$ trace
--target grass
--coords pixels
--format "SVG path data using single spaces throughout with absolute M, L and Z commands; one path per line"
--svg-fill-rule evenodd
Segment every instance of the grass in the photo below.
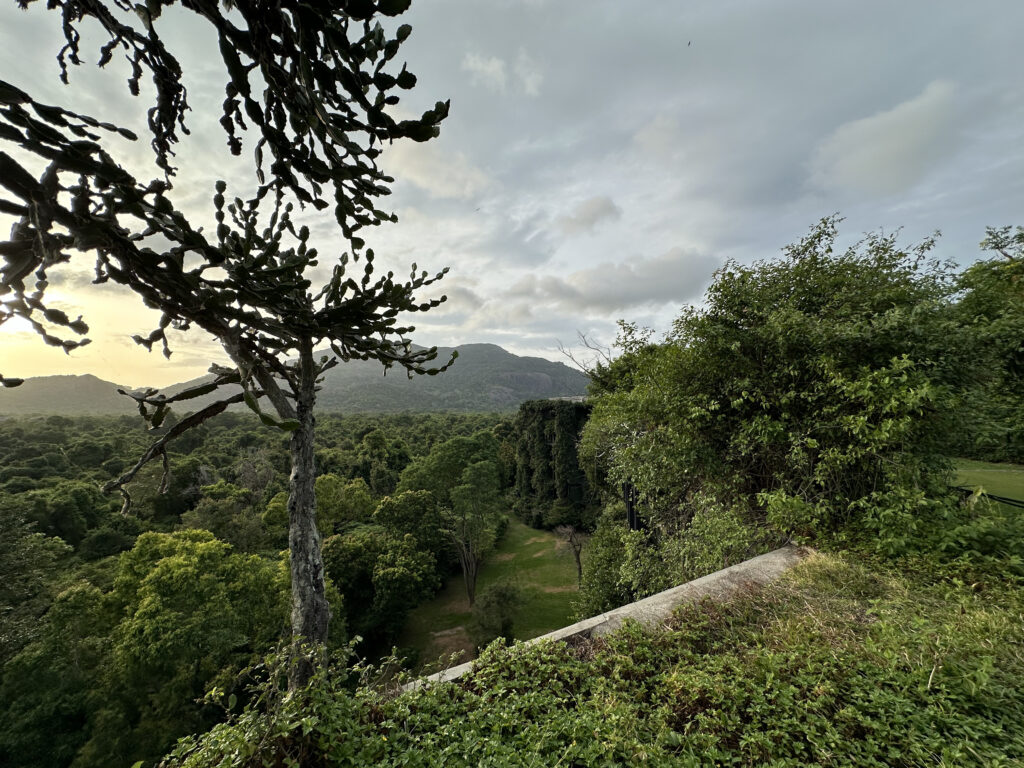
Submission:
M 571 623 L 573 613 L 571 604 L 577 593 L 576 570 L 571 554 L 555 534 L 530 528 L 513 518 L 503 539 L 481 568 L 477 586 L 478 596 L 489 586 L 506 580 L 520 586 L 524 599 L 514 618 L 515 637 L 521 640 L 530 639 Z M 471 614 L 461 573 L 450 579 L 436 598 L 414 610 L 408 620 L 400 642 L 403 647 L 417 651 L 421 663 L 428 666 L 453 653 L 465 652 L 464 660 L 473 657 L 473 646 L 468 630 Z
M 956 483 L 973 488 L 981 487 L 987 492 L 1009 498 L 1024 500 L 1024 466 L 1005 463 L 993 463 L 962 459 L 956 461 L 957 469 Z

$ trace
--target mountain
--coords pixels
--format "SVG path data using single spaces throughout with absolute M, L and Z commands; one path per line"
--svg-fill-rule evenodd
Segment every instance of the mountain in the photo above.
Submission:
M 493 344 L 467 344 L 456 347 L 459 357 L 453 366 L 443 374 L 408 378 L 403 370 L 394 367 L 385 377 L 383 367 L 375 361 L 351 361 L 340 364 L 326 373 L 318 399 L 319 410 L 328 412 L 473 411 L 511 411 L 527 400 L 584 394 L 588 380 L 584 374 L 562 363 L 534 357 L 519 357 Z M 86 375 L 29 378 L 20 388 L 0 389 L 0 415 L 43 413 L 70 415 L 134 413 L 135 409 L 130 400 L 116 393 L 117 385 Z M 179 404 L 180 411 L 195 410 L 213 399 L 207 396 Z M 205 377 L 163 389 L 169 395 L 209 379 Z M 437 360 L 443 363 L 450 357 L 453 348 L 439 348 Z
M 28 378 L 21 386 L 13 388 L 0 388 L 0 415 L 50 414 L 67 415 L 122 414 L 138 413 L 136 408 L 129 399 L 117 393 L 117 389 L 126 387 L 88 375 L 60 375 Z

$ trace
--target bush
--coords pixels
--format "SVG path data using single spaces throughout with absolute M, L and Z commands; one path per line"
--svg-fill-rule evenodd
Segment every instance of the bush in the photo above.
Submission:
M 903 250 L 891 236 L 871 235 L 848 251 L 836 251 L 837 219 L 825 219 L 801 241 L 785 249 L 785 258 L 745 265 L 730 263 L 718 271 L 701 307 L 684 310 L 663 344 L 652 347 L 647 335 L 627 325 L 619 342 L 634 365 L 626 384 L 598 396 L 581 442 L 582 463 L 604 466 L 612 483 L 632 482 L 638 491 L 645 518 L 660 541 L 685 534 L 698 496 L 726 499 L 787 535 L 809 538 L 836 533 L 872 538 L 880 552 L 897 554 L 936 542 L 931 535 L 949 515 L 951 500 L 944 498 L 952 467 L 943 454 L 959 414 L 954 390 L 970 357 L 969 335 L 949 314 L 954 288 L 950 266 L 926 261 L 931 241 Z
M 621 572 L 626 556 L 626 544 L 629 534 L 625 522 L 625 504 L 618 502 L 606 507 L 593 534 L 582 553 L 583 575 L 578 597 L 574 603 L 575 614 L 581 619 L 596 615 L 634 600 L 634 593 L 621 581 Z
M 522 589 L 517 585 L 509 582 L 501 582 L 485 588 L 477 598 L 472 609 L 471 635 L 478 650 L 484 648 L 496 639 L 501 638 L 507 641 L 514 641 L 514 613 L 523 603 Z

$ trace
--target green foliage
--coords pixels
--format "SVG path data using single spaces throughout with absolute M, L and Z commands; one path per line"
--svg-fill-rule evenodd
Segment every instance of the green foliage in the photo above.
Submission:
M 268 503 L 266 508 L 261 516 L 261 521 L 271 540 L 279 547 L 287 547 L 288 525 L 288 511 L 287 507 L 288 493 L 282 491 L 274 496 Z
M 969 328 L 973 341 L 974 358 L 963 406 L 967 414 L 968 428 L 952 437 L 957 455 L 1000 461 L 1024 461 L 1024 317 L 1024 227 L 990 229 L 981 247 L 997 253 L 997 257 L 974 263 L 963 272 L 958 281 L 959 299 L 953 310 L 957 320 Z
M 0 738 L 0 752 L 7 765 L 63 765 L 100 766 L 155 758 L 183 734 L 211 726 L 217 714 L 194 703 L 211 684 L 230 685 L 235 673 L 276 642 L 287 627 L 288 584 L 286 564 L 238 553 L 206 531 L 184 531 L 171 534 L 145 533 L 117 560 L 115 577 L 107 590 L 79 580 L 60 593 L 37 637 L 4 667 L 3 700 L 11 702 Z
M 475 462 L 484 461 L 494 461 L 498 452 L 498 443 L 491 430 L 481 430 L 468 437 L 459 436 L 435 445 L 428 454 L 417 458 L 403 471 L 397 488 L 398 492 L 410 490 L 426 490 L 431 492 L 441 506 L 451 505 L 451 490 L 458 485 L 467 467 Z
M 627 352 L 633 354 L 630 385 L 599 397 L 583 438 L 584 461 L 604 464 L 613 483 L 632 481 L 640 492 L 643 515 L 666 539 L 686 529 L 699 506 L 693 499 L 719 499 L 728 507 L 738 500 L 750 508 L 745 519 L 771 521 L 783 534 L 808 536 L 847 531 L 874 541 L 880 550 L 896 553 L 918 546 L 951 513 L 952 501 L 943 497 L 950 466 L 942 455 L 956 415 L 955 377 L 966 351 L 947 311 L 953 280 L 949 267 L 925 261 L 931 240 L 908 250 L 899 248 L 894 237 L 873 234 L 848 251 L 834 252 L 837 220 L 827 219 L 784 253 L 786 258 L 747 266 L 729 263 L 717 273 L 703 307 L 687 309 L 676 321 L 665 343 L 654 350 L 644 338 L 626 337 Z
M 376 655 L 387 648 L 401 628 L 409 611 L 436 590 L 440 585 L 434 554 L 420 548 L 416 539 L 412 535 L 386 529 L 379 525 L 359 525 L 342 534 L 329 537 L 323 544 L 323 556 L 327 574 L 341 595 L 349 631 L 365 640 L 367 646 L 361 651 Z
M 216 484 L 200 488 L 203 496 L 195 507 L 181 514 L 181 527 L 188 529 L 204 529 L 213 533 L 217 538 L 230 544 L 241 551 L 254 552 L 265 549 L 268 543 L 264 520 L 250 504 L 251 492 L 226 481 L 220 481 Z
M 368 523 L 374 508 L 374 501 L 370 489 L 362 478 L 346 482 L 339 476 L 332 474 L 325 474 L 317 477 L 315 483 L 317 503 L 317 519 L 318 527 L 324 535 L 329 535 L 353 523 Z
M 0 510 L 0 666 L 4 663 L 33 638 L 38 631 L 38 620 L 49 606 L 52 588 L 47 582 L 58 559 L 71 550 L 63 541 L 47 537 L 34 531 L 33 526 L 17 516 L 12 510 Z
M 652 633 L 629 624 L 614 635 L 589 642 L 508 647 L 495 642 L 461 681 L 428 686 L 396 696 L 364 684 L 352 692 L 344 689 L 353 674 L 342 669 L 318 678 L 309 689 L 292 698 L 264 685 L 260 702 L 207 735 L 183 742 L 166 765 L 199 768 L 277 764 L 406 766 L 551 765 L 757 766 L 858 765 L 1012 766 L 1024 759 L 1024 660 L 1019 651 L 1019 617 L 1024 601 L 1019 588 L 971 585 L 927 571 L 916 574 L 865 566 L 862 554 L 843 556 L 813 555 L 780 583 L 722 604 L 707 602 L 683 607 L 669 625 Z
M 440 563 L 447 555 L 441 514 L 436 500 L 430 491 L 406 491 L 382 499 L 372 516 L 375 523 L 381 526 L 394 536 L 411 536 L 416 543 L 417 548 L 433 554 Z
M 684 533 L 668 535 L 656 529 L 633 531 L 626 529 L 624 504 L 620 502 L 609 505 L 601 516 L 596 531 L 583 549 L 580 592 L 574 605 L 578 619 L 586 618 L 670 588 L 743 561 L 771 547 L 778 540 L 750 519 L 747 510 L 741 506 L 725 506 L 712 497 L 696 495 L 689 501 L 693 512 Z
M 579 463 L 576 449 L 579 435 L 590 413 L 588 404 L 555 400 L 525 402 L 520 408 L 506 441 L 509 445 L 514 468 L 513 477 L 514 503 L 517 513 L 530 525 L 549 528 L 564 524 L 582 528 L 592 528 L 594 498 L 590 485 Z
M 608 505 L 604 511 L 593 534 L 582 553 L 583 576 L 578 597 L 574 605 L 577 616 L 582 619 L 595 615 L 630 602 L 635 596 L 621 580 L 621 570 L 625 560 L 625 548 L 629 533 L 626 527 L 624 503 Z
M 514 583 L 505 581 L 494 584 L 482 590 L 472 609 L 473 618 L 471 632 L 476 648 L 482 648 L 499 638 L 509 642 L 514 641 L 514 614 L 523 603 L 524 597 L 521 589 Z

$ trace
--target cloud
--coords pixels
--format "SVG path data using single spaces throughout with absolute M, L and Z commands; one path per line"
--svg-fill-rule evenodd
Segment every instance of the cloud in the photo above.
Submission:
M 509 67 L 505 60 L 496 56 L 486 56 L 473 52 L 467 52 L 461 61 L 461 69 L 470 73 L 472 82 L 477 85 L 481 85 L 499 93 L 504 93 L 510 84 Z M 520 48 L 514 64 L 510 67 L 514 78 L 513 84 L 527 96 L 534 97 L 539 96 L 544 77 L 544 73 L 539 63 L 527 53 L 525 49 Z
M 574 272 L 565 277 L 525 275 L 508 290 L 508 297 L 553 306 L 564 311 L 587 313 L 600 313 L 667 304 L 682 305 L 697 298 L 710 281 L 712 273 L 720 264 L 719 260 L 697 251 L 675 247 L 658 256 L 618 262 L 605 262 L 590 268 Z
M 678 150 L 682 141 L 679 123 L 675 118 L 664 115 L 659 115 L 635 132 L 633 139 L 634 145 L 644 153 L 652 156 L 657 159 L 664 159 L 671 158 Z
M 480 295 L 471 289 L 462 285 L 443 285 L 439 293 L 447 297 L 446 301 L 432 312 L 432 317 L 457 313 L 466 315 L 480 308 L 486 302 Z
M 540 92 L 540 87 L 544 80 L 543 72 L 539 64 L 522 49 L 520 49 L 516 61 L 514 71 L 525 94 L 532 97 L 538 96 Z
M 557 227 L 566 235 L 572 235 L 591 232 L 601 221 L 621 218 L 621 209 L 607 196 L 596 196 L 585 200 L 576 206 L 570 214 L 558 217 L 555 222 Z
M 486 57 L 479 54 L 470 52 L 465 55 L 462 61 L 461 68 L 471 74 L 471 79 L 474 84 L 480 84 L 500 92 L 504 91 L 506 87 L 506 64 L 500 57 Z
M 827 190 L 837 189 L 870 194 L 892 195 L 907 191 L 921 180 L 937 165 L 949 157 L 957 138 L 955 92 L 953 84 L 946 81 L 934 81 L 927 86 L 921 94 L 889 110 L 843 124 L 817 146 L 810 161 L 810 180 L 815 186 Z
M 433 198 L 468 199 L 479 194 L 490 185 L 490 179 L 484 172 L 472 164 L 462 152 L 445 152 L 437 142 L 421 143 L 402 141 L 391 147 L 385 156 L 384 163 L 392 174 L 400 179 L 411 183 L 430 194 Z

